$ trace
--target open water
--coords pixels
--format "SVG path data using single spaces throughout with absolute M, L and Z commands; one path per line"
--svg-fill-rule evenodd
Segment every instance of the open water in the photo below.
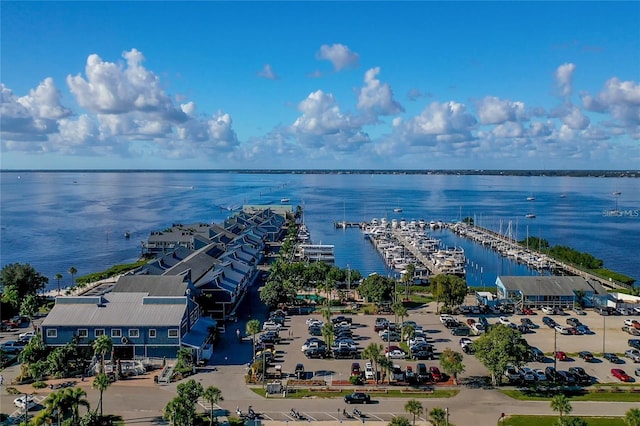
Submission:
M 472 216 L 478 224 L 523 240 L 527 235 L 545 238 L 553 245 L 566 245 L 601 258 L 609 269 L 640 279 L 640 185 L 638 179 L 622 178 L 531 177 L 450 175 L 360 174 L 279 174 L 201 171 L 115 172 L 84 171 L 50 172 L 0 172 L 0 264 L 28 263 L 50 279 L 48 289 L 56 288 L 55 273 L 63 274 L 62 287 L 70 284 L 69 267 L 75 267 L 80 275 L 106 269 L 112 265 L 135 261 L 141 253 L 141 243 L 153 230 L 162 230 L 174 223 L 221 222 L 243 204 L 280 204 L 282 198 L 288 198 L 293 206 L 301 205 L 314 243 L 335 244 L 336 265 L 359 270 L 365 276 L 372 272 L 389 274 L 377 253 L 358 229 L 335 229 L 334 221 L 368 221 L 375 217 L 453 221 Z M 493 285 L 497 275 L 529 275 L 537 273 L 445 231 L 433 233 L 446 245 L 463 245 L 469 258 L 468 279 L 470 285 Z M 605 212 L 616 208 L 621 214 L 613 217 Z M 525 219 L 526 213 L 535 213 L 536 219 Z M 402 213 L 393 213 L 396 207 L 403 208 Z

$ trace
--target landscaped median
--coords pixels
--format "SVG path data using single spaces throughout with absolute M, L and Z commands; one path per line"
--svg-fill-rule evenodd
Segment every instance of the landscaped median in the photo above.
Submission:
M 554 426 L 558 424 L 558 416 L 518 415 L 506 416 L 503 420 L 498 421 L 498 426 Z M 589 417 L 581 416 L 582 419 L 587 421 L 589 426 L 625 426 L 626 424 L 623 418 L 619 417 Z M 565 419 L 572 417 L 570 416 L 565 416 Z
M 373 397 L 396 398 L 449 398 L 458 394 L 459 390 L 455 389 L 425 389 L 399 388 L 390 389 L 388 388 L 366 389 L 342 388 L 334 388 L 319 388 L 315 389 L 307 388 L 288 388 L 286 392 L 286 398 L 296 399 L 309 398 L 330 398 L 343 397 L 354 392 L 364 392 L 369 394 Z M 266 389 L 252 386 L 251 390 L 255 393 L 266 398 Z M 269 395 L 268 398 L 283 398 L 281 393 Z
M 533 389 L 499 389 L 500 392 L 512 398 L 520 400 L 534 400 L 539 401 L 550 400 L 556 393 L 562 393 L 568 397 L 571 401 L 595 401 L 618 402 L 640 402 L 640 388 L 632 386 L 597 386 L 592 388 L 571 390 L 561 390 L 555 391 L 551 389 L 541 389 L 537 390 Z

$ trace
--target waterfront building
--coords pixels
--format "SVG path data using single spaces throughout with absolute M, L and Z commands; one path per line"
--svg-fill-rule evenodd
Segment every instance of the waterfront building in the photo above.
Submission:
M 545 306 L 568 308 L 573 308 L 580 296 L 585 306 L 595 306 L 599 296 L 606 296 L 607 292 L 605 288 L 597 282 L 577 276 L 498 276 L 496 282 L 498 299 L 503 303 L 510 303 L 515 304 L 516 308 L 529 307 L 538 308 Z

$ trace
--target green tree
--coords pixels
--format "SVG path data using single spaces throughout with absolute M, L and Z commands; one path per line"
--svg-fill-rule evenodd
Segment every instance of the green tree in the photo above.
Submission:
M 394 416 L 388 424 L 388 426 L 411 426 L 411 424 L 407 418 L 403 416 Z
M 321 332 L 323 337 L 327 345 L 327 346 L 332 347 L 335 336 L 335 330 L 332 323 L 328 321 L 322 325 Z
M 401 281 L 403 284 L 405 289 L 404 294 L 404 298 L 405 300 L 409 298 L 409 291 L 410 287 L 413 283 L 415 275 L 415 264 L 411 263 L 407 265 L 406 272 L 402 276 Z
M 565 414 L 571 413 L 572 409 L 571 405 L 567 397 L 563 394 L 558 394 L 553 396 L 550 404 L 551 408 L 554 412 L 558 412 L 561 420 Z
M 104 372 L 104 362 L 106 354 L 111 351 L 113 347 L 113 343 L 110 337 L 104 334 L 97 337 L 93 343 L 93 348 L 95 356 L 100 356 L 100 373 Z
M 452 376 L 454 380 L 454 384 L 458 385 L 457 384 L 457 375 L 465 371 L 465 367 L 463 363 L 463 354 L 459 352 L 454 351 L 447 347 L 440 355 L 440 365 L 443 371 L 448 374 Z
M 624 420 L 627 426 L 640 426 L 640 409 L 638 408 L 630 408 L 625 414 Z
M 38 310 L 38 301 L 37 296 L 33 294 L 28 294 L 22 301 L 20 307 L 20 315 L 28 317 L 30 322 L 31 323 L 35 314 Z
M 556 425 L 561 426 L 588 426 L 588 422 L 583 419 L 579 417 L 565 417 L 556 421 Z
M 382 352 L 383 348 L 381 344 L 374 343 L 370 343 L 362 352 L 362 357 L 369 360 L 372 365 L 376 379 L 377 384 L 378 372 L 378 361 L 381 357 Z
M 424 410 L 422 404 L 418 401 L 414 399 L 407 401 L 404 407 L 405 411 L 413 415 L 413 426 L 415 426 L 416 421 L 416 417 L 422 415 Z
M 260 321 L 256 319 L 251 319 L 253 320 L 249 320 L 246 324 L 245 329 L 246 334 L 251 336 L 252 338 L 253 348 L 253 352 L 255 355 L 255 336 L 259 333 L 261 329 L 261 325 Z
M 433 409 L 429 411 L 429 419 L 433 424 L 435 426 L 443 426 L 447 416 L 447 414 L 445 410 L 439 407 L 434 407 Z
M 60 281 L 62 280 L 63 276 L 62 274 L 58 273 L 53 277 L 55 278 L 57 282 L 57 287 L 58 293 L 59 295 L 61 290 Z
M 412 324 L 407 324 L 402 327 L 401 334 L 402 332 L 401 340 L 406 341 L 410 340 L 411 339 L 415 336 L 415 326 Z
M 214 425 L 213 424 L 214 408 L 214 404 L 216 404 L 223 399 L 222 394 L 220 389 L 214 386 L 210 386 L 204 390 L 203 397 L 209 404 L 210 408 L 209 419 L 210 417 L 210 426 Z
M 83 389 L 78 387 L 72 388 L 66 388 L 64 391 L 64 396 L 71 410 L 71 419 L 73 425 L 77 425 L 80 419 L 79 410 L 79 406 L 84 406 L 88 410 L 90 409 L 90 405 L 86 398 L 87 394 Z
M 390 359 L 385 356 L 380 356 L 378 360 L 378 365 L 381 371 L 384 371 L 387 377 L 388 384 L 391 380 L 391 373 L 393 369 L 394 363 L 393 365 L 393 360 Z
M 183 397 L 179 396 L 173 399 L 165 406 L 163 418 L 170 421 L 170 424 L 177 426 L 186 426 L 192 424 L 192 421 L 195 416 L 195 405 Z
M 271 309 L 272 309 L 283 303 L 288 303 L 295 298 L 296 292 L 291 281 L 287 280 L 274 280 L 270 279 L 263 287 L 260 291 L 260 300 Z
M 395 317 L 395 322 L 398 323 L 398 318 L 400 321 L 401 324 L 406 316 L 407 316 L 408 312 L 407 308 L 401 303 L 403 302 L 395 302 L 391 307 Z
M 26 264 L 13 263 L 4 266 L 0 272 L 0 283 L 3 287 L 2 294 L 2 301 L 10 304 L 13 308 L 18 309 L 25 298 L 29 295 L 36 295 L 39 291 L 44 289 L 49 280 L 36 271 L 30 264 Z
M 109 387 L 111 383 L 108 377 L 105 373 L 101 372 L 94 379 L 92 385 L 93 388 L 98 390 L 100 394 L 99 399 L 99 403 L 100 417 L 103 418 L 103 394 L 105 390 Z
M 491 327 L 489 331 L 484 334 L 474 341 L 475 357 L 490 371 L 493 385 L 498 385 L 502 383 L 503 374 L 509 365 L 520 367 L 525 363 L 528 349 L 526 342 L 522 340 L 521 333 L 506 325 L 498 324 Z
M 64 390 L 59 390 L 61 391 L 51 393 L 43 402 L 45 409 L 45 417 L 49 417 L 56 416 L 59 426 L 61 424 L 61 420 L 71 414 L 71 408 L 64 394 Z
M 202 396 L 204 391 L 201 383 L 200 383 L 193 379 L 191 379 L 183 383 L 180 383 L 177 387 L 178 396 L 183 397 L 190 401 L 196 402 L 198 398 Z
M 434 277 L 431 281 L 431 292 L 438 302 L 443 302 L 445 307 L 452 307 L 462 304 L 467 293 L 467 286 L 465 280 L 457 276 L 453 275 L 439 274 Z
M 395 282 L 391 279 L 378 274 L 373 274 L 364 279 L 358 287 L 357 291 L 360 296 L 372 302 L 378 303 L 392 300 L 394 290 Z
M 69 268 L 68 272 L 70 273 L 72 281 L 71 282 L 71 286 L 72 288 L 75 284 L 75 277 L 74 279 L 76 273 L 78 272 L 76 268 L 72 266 L 72 267 Z

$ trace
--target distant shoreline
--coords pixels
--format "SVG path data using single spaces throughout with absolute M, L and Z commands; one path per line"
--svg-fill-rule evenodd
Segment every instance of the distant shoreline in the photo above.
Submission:
M 640 170 L 631 171 L 627 170 L 516 170 L 435 170 L 396 170 L 362 169 L 351 170 L 339 169 L 214 169 L 91 169 L 0 169 L 1 173 L 31 173 L 35 172 L 46 173 L 224 173 L 247 174 L 344 174 L 363 175 L 367 174 L 376 175 L 467 175 L 490 176 L 572 177 L 617 178 L 640 178 Z

